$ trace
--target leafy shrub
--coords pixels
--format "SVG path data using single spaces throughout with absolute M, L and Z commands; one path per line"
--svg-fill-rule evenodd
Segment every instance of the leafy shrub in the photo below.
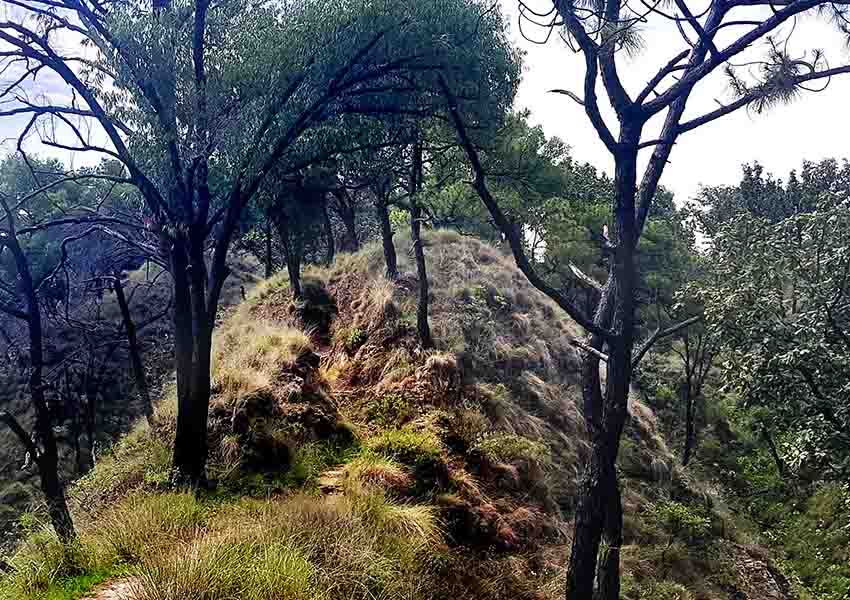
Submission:
M 474 446 L 472 450 L 480 454 L 492 462 L 530 461 L 539 464 L 548 464 L 551 460 L 551 454 L 545 443 L 534 441 L 519 435 L 504 433 L 500 433 L 486 436 Z
M 439 461 L 441 456 L 441 447 L 438 437 L 431 431 L 417 431 L 410 428 L 399 429 L 386 431 L 368 441 L 367 446 L 371 449 L 379 453 L 412 465 L 426 465 Z
M 411 412 L 411 407 L 409 402 L 403 395 L 396 393 L 385 394 L 371 401 L 367 410 L 367 419 L 383 427 L 400 424 L 410 416 Z
M 358 350 L 367 340 L 368 336 L 367 332 L 360 328 L 355 326 L 349 328 L 338 330 L 336 334 L 336 338 L 340 339 L 347 353 L 352 354 Z
M 658 525 L 671 534 L 671 539 L 678 538 L 691 544 L 702 540 L 708 535 L 711 529 L 711 520 L 698 510 L 678 502 L 672 501 L 663 501 L 655 505 L 652 510 L 652 514 Z

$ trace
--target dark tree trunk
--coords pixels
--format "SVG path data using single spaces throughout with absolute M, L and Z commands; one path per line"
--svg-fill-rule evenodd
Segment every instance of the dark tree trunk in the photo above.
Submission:
M 26 256 L 18 242 L 14 224 L 16 215 L 3 203 L 9 228 L 6 237 L 6 244 L 14 259 L 27 310 L 25 314 L 18 316 L 27 323 L 30 347 L 29 351 L 30 369 L 28 385 L 35 414 L 35 434 L 30 438 L 9 413 L 0 414 L 30 453 L 33 462 L 37 465 L 40 477 L 40 486 L 44 494 L 52 526 L 63 545 L 70 545 L 76 538 L 73 521 L 67 505 L 64 486 L 59 476 L 57 440 L 53 428 L 53 418 L 45 396 L 45 384 L 43 378 L 44 357 L 43 352 L 43 329 L 40 303 Z
M 780 478 L 785 479 L 787 475 L 787 468 L 779 453 L 769 429 L 763 422 L 761 425 L 762 435 L 766 443 L 777 468 Z
M 341 246 L 341 250 L 348 252 L 356 252 L 360 246 L 356 230 L 356 213 L 355 204 L 353 199 L 346 189 L 344 189 L 334 190 L 333 195 L 336 201 L 333 206 L 338 216 L 343 223 L 345 228 L 345 237 Z
M 608 355 L 606 383 L 604 397 L 600 389 L 599 356 L 586 352 L 583 361 L 583 397 L 585 418 L 591 438 L 592 457 L 584 476 L 576 516 L 576 526 L 567 579 L 566 598 L 570 600 L 589 599 L 618 600 L 620 587 L 620 550 L 622 542 L 622 512 L 619 487 L 617 483 L 616 464 L 620 441 L 627 414 L 627 404 L 632 372 L 632 353 L 634 341 L 634 283 L 637 277 L 634 255 L 637 238 L 635 215 L 637 144 L 639 133 L 625 128 L 621 134 L 621 151 L 617 157 L 615 174 L 614 247 L 609 270 L 609 278 L 594 319 L 594 325 L 613 330 L 614 335 L 607 340 Z M 606 341 L 598 335 L 591 335 L 590 347 L 601 352 Z M 599 547 L 604 539 L 605 549 L 600 557 Z
M 208 323 L 207 312 L 204 308 L 204 283 L 199 283 L 199 278 L 203 280 L 203 271 L 199 274 L 192 272 L 198 270 L 197 262 L 190 260 L 189 246 L 191 242 L 184 237 L 174 238 L 171 253 L 171 267 L 174 291 L 175 362 L 178 409 L 173 461 L 177 482 L 195 487 L 204 482 L 207 453 L 207 416 L 209 403 L 210 383 L 211 324 Z
M 271 277 L 273 273 L 273 263 L 272 240 L 272 230 L 271 219 L 266 218 L 265 241 L 265 278 L 267 279 Z
M 393 239 L 394 232 L 393 232 L 389 217 L 389 211 L 385 198 L 378 198 L 375 203 L 376 215 L 380 226 L 382 243 L 386 267 L 386 277 L 391 280 L 396 280 L 399 276 L 397 264 L 397 257 Z
M 150 394 L 137 336 L 137 329 L 132 317 L 120 278 L 116 276 L 113 282 L 113 288 L 115 292 L 127 337 L 131 367 L 135 384 L 144 406 L 145 416 L 149 424 L 152 424 L 153 416 L 153 404 Z
M 291 288 L 294 299 L 302 299 L 302 294 L 301 277 L 300 273 L 301 259 L 300 244 L 294 239 L 285 215 L 282 215 L 276 222 L 282 246 Z
M 692 392 L 691 385 L 687 382 L 683 382 L 681 387 L 685 408 L 685 436 L 682 460 L 682 465 L 687 466 L 690 461 L 695 441 L 695 436 L 694 395 Z
M 410 188 L 411 234 L 419 284 L 419 295 L 417 307 L 417 332 L 422 347 L 427 349 L 435 347 L 431 333 L 428 318 L 429 286 L 424 249 L 421 237 L 421 226 L 422 218 L 418 195 L 421 190 L 422 168 L 422 144 L 418 141 L 414 146 Z
M 326 244 L 326 258 L 325 260 L 327 265 L 331 265 L 333 263 L 335 255 L 335 243 L 332 225 L 329 215 L 326 201 L 324 201 L 322 207 L 324 229 Z

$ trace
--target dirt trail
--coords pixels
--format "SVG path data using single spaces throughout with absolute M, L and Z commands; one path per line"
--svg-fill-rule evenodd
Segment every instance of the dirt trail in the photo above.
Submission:
M 83 597 L 81 600 L 133 600 L 132 586 L 133 580 L 130 576 L 124 578 L 108 581 L 95 588 L 89 595 Z

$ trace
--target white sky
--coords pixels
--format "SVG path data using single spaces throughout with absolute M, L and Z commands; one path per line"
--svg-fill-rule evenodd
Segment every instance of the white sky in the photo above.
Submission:
M 804 160 L 850 157 L 850 76 L 833 79 L 826 92 L 806 94 L 791 105 L 777 107 L 762 116 L 743 110 L 683 135 L 673 152 L 661 182 L 682 202 L 692 197 L 701 185 L 732 184 L 739 181 L 742 163 L 757 160 L 778 176 L 784 177 Z M 591 163 L 610 174 L 613 167 L 611 158 L 588 121 L 582 108 L 565 96 L 547 92 L 553 88 L 565 88 L 580 94 L 584 72 L 583 57 L 572 52 L 556 34 L 543 46 L 532 44 L 518 34 L 518 0 L 501 0 L 503 11 L 510 18 L 513 41 L 526 52 L 524 73 L 518 96 L 518 106 L 531 109 L 533 123 L 542 125 L 547 135 L 557 135 L 570 144 L 574 158 Z M 632 97 L 660 67 L 686 47 L 674 27 L 664 26 L 650 25 L 643 32 L 646 48 L 636 58 L 620 58 L 621 75 Z M 823 48 L 832 67 L 850 61 L 850 51 L 834 28 L 812 17 L 805 17 L 795 24 L 792 54 L 797 57 L 814 48 Z M 716 108 L 715 99 L 730 100 L 727 81 L 719 74 L 700 84 L 693 92 L 686 116 L 693 117 Z M 14 151 L 15 139 L 27 122 L 25 118 L 0 118 L 0 152 Z M 43 73 L 33 94 L 64 96 L 68 93 L 57 77 L 45 78 Z M 48 151 L 74 166 L 92 164 L 100 158 L 94 154 L 71 156 L 68 152 Z M 654 138 L 660 119 L 655 119 L 647 128 L 644 139 Z M 742 62 L 764 52 L 764 41 L 742 58 Z M 733 28 L 716 42 L 719 47 L 725 46 L 737 31 Z M 535 8 L 551 7 L 551 0 L 527 0 Z M 544 31 L 529 25 L 524 28 L 529 35 L 540 36 Z M 610 128 L 616 128 L 610 107 L 604 107 Z M 34 139 L 28 145 L 29 151 L 44 152 Z M 600 84 L 600 102 L 606 98 Z M 647 158 L 652 150 L 643 150 L 642 157 Z M 743 12 L 734 18 L 752 16 Z
M 825 92 L 806 94 L 790 105 L 777 107 L 762 115 L 740 111 L 683 135 L 674 149 L 661 183 L 674 192 L 679 202 L 689 199 L 701 185 L 732 184 L 740 180 L 742 163 L 758 160 L 770 171 L 784 178 L 791 169 L 798 168 L 804 159 L 850 158 L 850 78 L 834 78 Z M 547 92 L 554 88 L 565 88 L 581 95 L 584 71 L 583 57 L 573 53 L 556 34 L 545 46 L 532 44 L 518 34 L 518 0 L 502 0 L 503 11 L 510 16 L 512 36 L 516 44 L 526 51 L 526 65 L 517 103 L 531 110 L 533 123 L 542 125 L 548 136 L 558 135 L 569 144 L 576 159 L 588 162 L 610 174 L 613 170 L 613 161 L 584 114 L 584 109 L 566 96 Z M 644 31 L 646 49 L 634 59 L 620 59 L 620 69 L 627 88 L 633 98 L 660 67 L 686 47 L 675 29 L 649 29 Z M 817 48 L 824 49 L 831 67 L 850 61 L 850 52 L 834 28 L 812 17 L 805 17 L 797 24 L 791 48 L 793 57 L 802 56 L 805 51 Z M 694 90 L 686 115 L 697 116 L 718 107 L 714 99 L 727 100 L 731 97 L 725 79 L 719 75 Z M 539 40 L 543 31 L 524 24 L 524 33 Z M 615 129 L 616 121 L 608 107 L 608 126 Z M 545 0 L 532 3 L 535 8 L 545 6 Z M 642 157 L 647 158 L 652 150 L 642 150 Z M 752 50 L 763 53 L 764 46 L 760 45 Z M 600 85 L 599 98 L 603 102 L 604 94 Z M 654 135 L 646 133 L 643 139 L 653 139 Z

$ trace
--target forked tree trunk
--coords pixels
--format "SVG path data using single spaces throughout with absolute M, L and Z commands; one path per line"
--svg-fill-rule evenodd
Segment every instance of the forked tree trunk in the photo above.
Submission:
M 607 340 L 607 370 L 605 390 L 602 394 L 598 355 L 586 352 L 583 359 L 583 390 L 584 412 L 591 440 L 592 452 L 590 463 L 584 475 L 576 515 L 576 526 L 567 579 L 566 596 L 567 600 L 618 600 L 620 592 L 620 557 L 622 541 L 622 509 L 616 469 L 620 440 L 627 415 L 627 405 L 632 373 L 632 353 L 634 342 L 634 287 L 637 276 L 634 254 L 637 238 L 635 215 L 637 141 L 639 133 L 625 129 L 621 134 L 621 151 L 617 157 L 615 174 L 614 247 L 609 270 L 609 278 L 594 319 L 594 325 L 614 331 L 614 336 Z M 592 334 L 590 344 L 595 350 L 602 351 L 605 340 Z M 601 541 L 605 546 L 600 553 Z
M 424 248 L 421 238 L 421 226 L 422 218 L 418 195 L 421 190 L 422 168 L 422 145 L 418 141 L 413 148 L 413 162 L 411 180 L 410 204 L 411 226 L 411 235 L 419 284 L 419 295 L 417 307 L 417 330 L 420 343 L 426 349 L 433 348 L 434 344 L 430 329 L 428 317 L 429 287 Z
M 391 280 L 395 280 L 399 277 L 396 252 L 393 240 L 394 233 L 390 222 L 388 206 L 385 198 L 377 198 L 375 202 L 376 215 L 380 226 L 383 251 L 386 267 L 386 277 Z

